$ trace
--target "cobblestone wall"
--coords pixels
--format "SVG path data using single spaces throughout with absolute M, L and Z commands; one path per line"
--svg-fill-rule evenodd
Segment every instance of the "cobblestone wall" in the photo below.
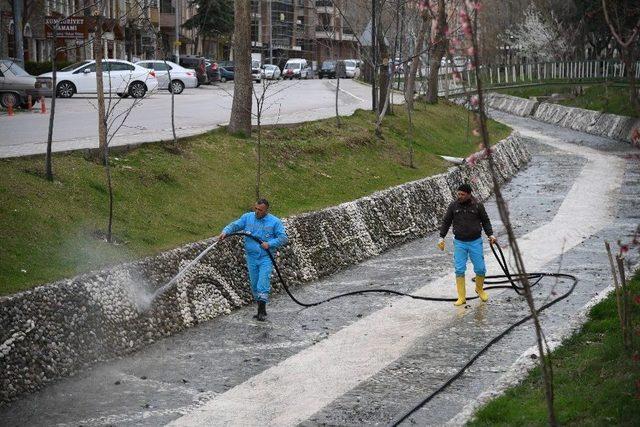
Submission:
M 0 405 L 24 393 L 34 391 L 51 381 L 71 374 L 92 363 L 135 351 L 148 344 L 196 324 L 230 312 L 236 308 L 251 303 L 241 241 L 236 238 L 223 241 L 175 285 L 154 301 L 149 296 L 214 240 L 200 241 L 138 261 L 48 284 L 0 300 Z M 460 182 L 469 180 L 482 200 L 491 194 L 491 179 L 486 158 L 471 166 L 457 166 L 442 174 L 384 190 L 351 202 L 319 211 L 286 218 L 285 223 L 291 243 L 280 252 L 279 263 L 286 280 L 293 288 L 332 273 L 434 230 Z M 512 176 L 529 160 L 529 154 L 520 137 L 513 135 L 494 147 L 494 155 L 501 182 Z M 274 292 L 280 291 L 280 286 L 274 279 Z

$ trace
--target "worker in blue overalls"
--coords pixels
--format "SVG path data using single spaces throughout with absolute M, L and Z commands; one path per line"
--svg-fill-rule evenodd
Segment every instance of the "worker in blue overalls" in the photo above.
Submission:
M 260 321 L 266 320 L 266 306 L 271 288 L 270 283 L 270 277 L 273 267 L 268 251 L 273 255 L 275 250 L 287 243 L 288 239 L 282 221 L 274 215 L 268 213 L 270 203 L 265 199 L 260 199 L 255 204 L 254 211 L 243 214 L 240 218 L 225 227 L 219 237 L 222 241 L 228 235 L 235 232 L 245 232 L 261 240 L 262 244 L 248 237 L 244 238 L 245 253 L 252 293 L 258 305 L 258 310 L 254 318 Z

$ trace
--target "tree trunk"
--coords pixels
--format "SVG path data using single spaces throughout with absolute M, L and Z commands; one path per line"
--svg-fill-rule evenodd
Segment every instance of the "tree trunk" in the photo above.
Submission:
M 250 14 L 250 0 L 235 0 L 234 36 L 233 47 L 235 67 L 235 75 L 234 94 L 230 121 L 229 126 L 229 132 L 234 133 L 241 133 L 247 136 L 251 134 L 252 90 L 251 61 L 250 50 L 251 52 L 250 28 L 251 19 Z
M 415 83 L 417 72 L 421 65 L 420 55 L 422 51 L 427 27 L 430 21 L 424 18 L 421 23 L 416 42 L 416 46 L 413 59 L 409 71 L 406 82 L 405 93 L 405 99 L 408 109 L 413 109 L 415 87 Z
M 638 92 L 636 86 L 636 80 L 635 76 L 636 70 L 636 63 L 635 59 L 632 54 L 631 50 L 633 49 L 633 46 L 623 50 L 622 60 L 625 64 L 625 68 L 627 71 L 627 76 L 629 84 L 629 100 L 631 104 L 639 115 L 640 113 L 640 101 L 638 97 Z
M 46 179 L 53 182 L 52 159 L 52 139 L 54 126 L 55 110 L 57 93 L 56 88 L 57 82 L 57 78 L 56 55 L 57 51 L 54 41 L 51 55 L 52 67 L 52 93 L 47 141 L 47 145 L 45 161 L 45 171 Z M 57 37 L 57 31 L 58 25 L 57 23 L 53 25 L 53 40 L 55 41 Z M 42 97 L 40 101 L 44 103 L 46 98 Z
M 99 151 L 98 157 L 104 161 L 104 154 L 106 149 L 107 141 L 106 135 L 105 110 L 104 85 L 103 78 L 103 63 L 102 22 L 102 6 L 99 6 L 100 8 L 96 17 L 96 30 L 93 43 L 94 51 L 94 56 L 96 63 L 96 79 L 98 118 L 98 129 Z
M 430 69 L 428 80 L 428 84 L 426 100 L 427 103 L 435 104 L 438 100 L 438 83 L 439 71 L 441 60 L 447 50 L 448 44 L 448 40 L 446 34 L 447 26 L 446 19 L 445 0 L 438 0 L 438 14 L 436 24 L 436 30 L 435 37 L 431 42 Z
M 389 50 L 384 38 L 384 35 L 378 32 L 378 38 L 377 43 L 379 47 L 380 57 L 381 58 L 379 70 L 379 92 L 377 110 L 378 116 L 382 112 L 389 94 L 389 83 L 390 79 L 389 72 Z

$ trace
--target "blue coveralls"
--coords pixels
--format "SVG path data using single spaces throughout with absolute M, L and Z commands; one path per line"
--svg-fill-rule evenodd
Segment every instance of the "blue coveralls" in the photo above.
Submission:
M 455 273 L 457 277 L 464 277 L 465 275 L 467 260 L 470 258 L 473 265 L 476 276 L 486 276 L 486 268 L 484 258 L 482 236 L 472 241 L 463 241 L 454 238 L 454 263 Z
M 234 232 L 243 231 L 248 233 L 268 243 L 272 254 L 278 248 L 287 243 L 288 239 L 283 225 L 280 219 L 273 215 L 268 214 L 259 220 L 254 212 L 248 212 L 235 221 L 226 226 L 223 230 L 223 233 L 230 234 Z M 270 290 L 270 277 L 273 267 L 270 257 L 258 242 L 245 236 L 244 240 L 245 250 L 245 254 L 251 286 L 253 296 L 256 301 L 268 302 Z

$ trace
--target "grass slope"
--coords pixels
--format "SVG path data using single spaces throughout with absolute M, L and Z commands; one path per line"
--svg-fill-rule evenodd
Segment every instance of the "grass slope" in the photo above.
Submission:
M 12 293 L 38 284 L 73 275 L 112 263 L 136 258 L 217 234 L 225 224 L 250 208 L 255 196 L 256 155 L 255 133 L 253 139 L 241 139 L 219 130 L 179 142 L 179 151 L 170 145 L 159 143 L 146 145 L 124 154 L 112 154 L 115 195 L 114 231 L 118 244 L 110 246 L 99 238 L 107 226 L 108 199 L 104 169 L 100 165 L 84 159 L 81 153 L 54 155 L 55 182 L 50 183 L 42 178 L 43 157 L 0 160 L 0 236 L 0 295 Z M 338 129 L 334 119 L 306 123 L 295 127 L 263 130 L 263 161 L 262 196 L 272 199 L 272 212 L 282 217 L 318 209 L 354 199 L 381 189 L 441 172 L 449 166 L 436 155 L 465 156 L 477 150 L 477 141 L 467 141 L 467 112 L 459 107 L 443 103 L 431 106 L 417 103 L 414 119 L 415 168 L 408 167 L 407 118 L 403 111 L 385 119 L 383 131 L 386 140 L 382 141 L 373 136 L 373 114 L 362 110 L 342 119 L 343 126 Z M 509 128 L 494 122 L 489 126 L 494 141 L 507 137 Z
M 552 354 L 554 375 L 556 416 L 560 425 L 598 426 L 609 425 L 637 425 L 640 421 L 640 361 L 623 351 L 621 332 L 613 293 L 591 309 L 589 319 L 578 334 L 574 335 Z M 506 394 L 489 403 L 476 414 L 477 418 L 470 426 L 500 425 L 509 426 L 534 426 L 547 424 L 545 399 L 540 371 L 537 367 L 522 384 L 509 390 Z M 633 324 L 637 329 L 640 324 L 640 304 L 632 301 Z M 640 297 L 640 272 L 631 282 L 633 299 Z M 640 353 L 640 339 L 636 334 L 633 352 L 637 358 Z
M 629 91 L 628 86 L 618 83 L 583 83 L 584 90 L 583 94 L 579 95 L 574 99 L 564 100 L 558 103 L 569 106 L 632 117 L 640 117 L 640 113 L 633 108 L 629 100 Z M 549 96 L 554 93 L 563 94 L 571 94 L 576 87 L 576 84 L 551 84 L 549 85 L 543 85 L 519 88 L 501 89 L 497 90 L 498 92 L 520 97 L 527 98 L 533 96 Z

